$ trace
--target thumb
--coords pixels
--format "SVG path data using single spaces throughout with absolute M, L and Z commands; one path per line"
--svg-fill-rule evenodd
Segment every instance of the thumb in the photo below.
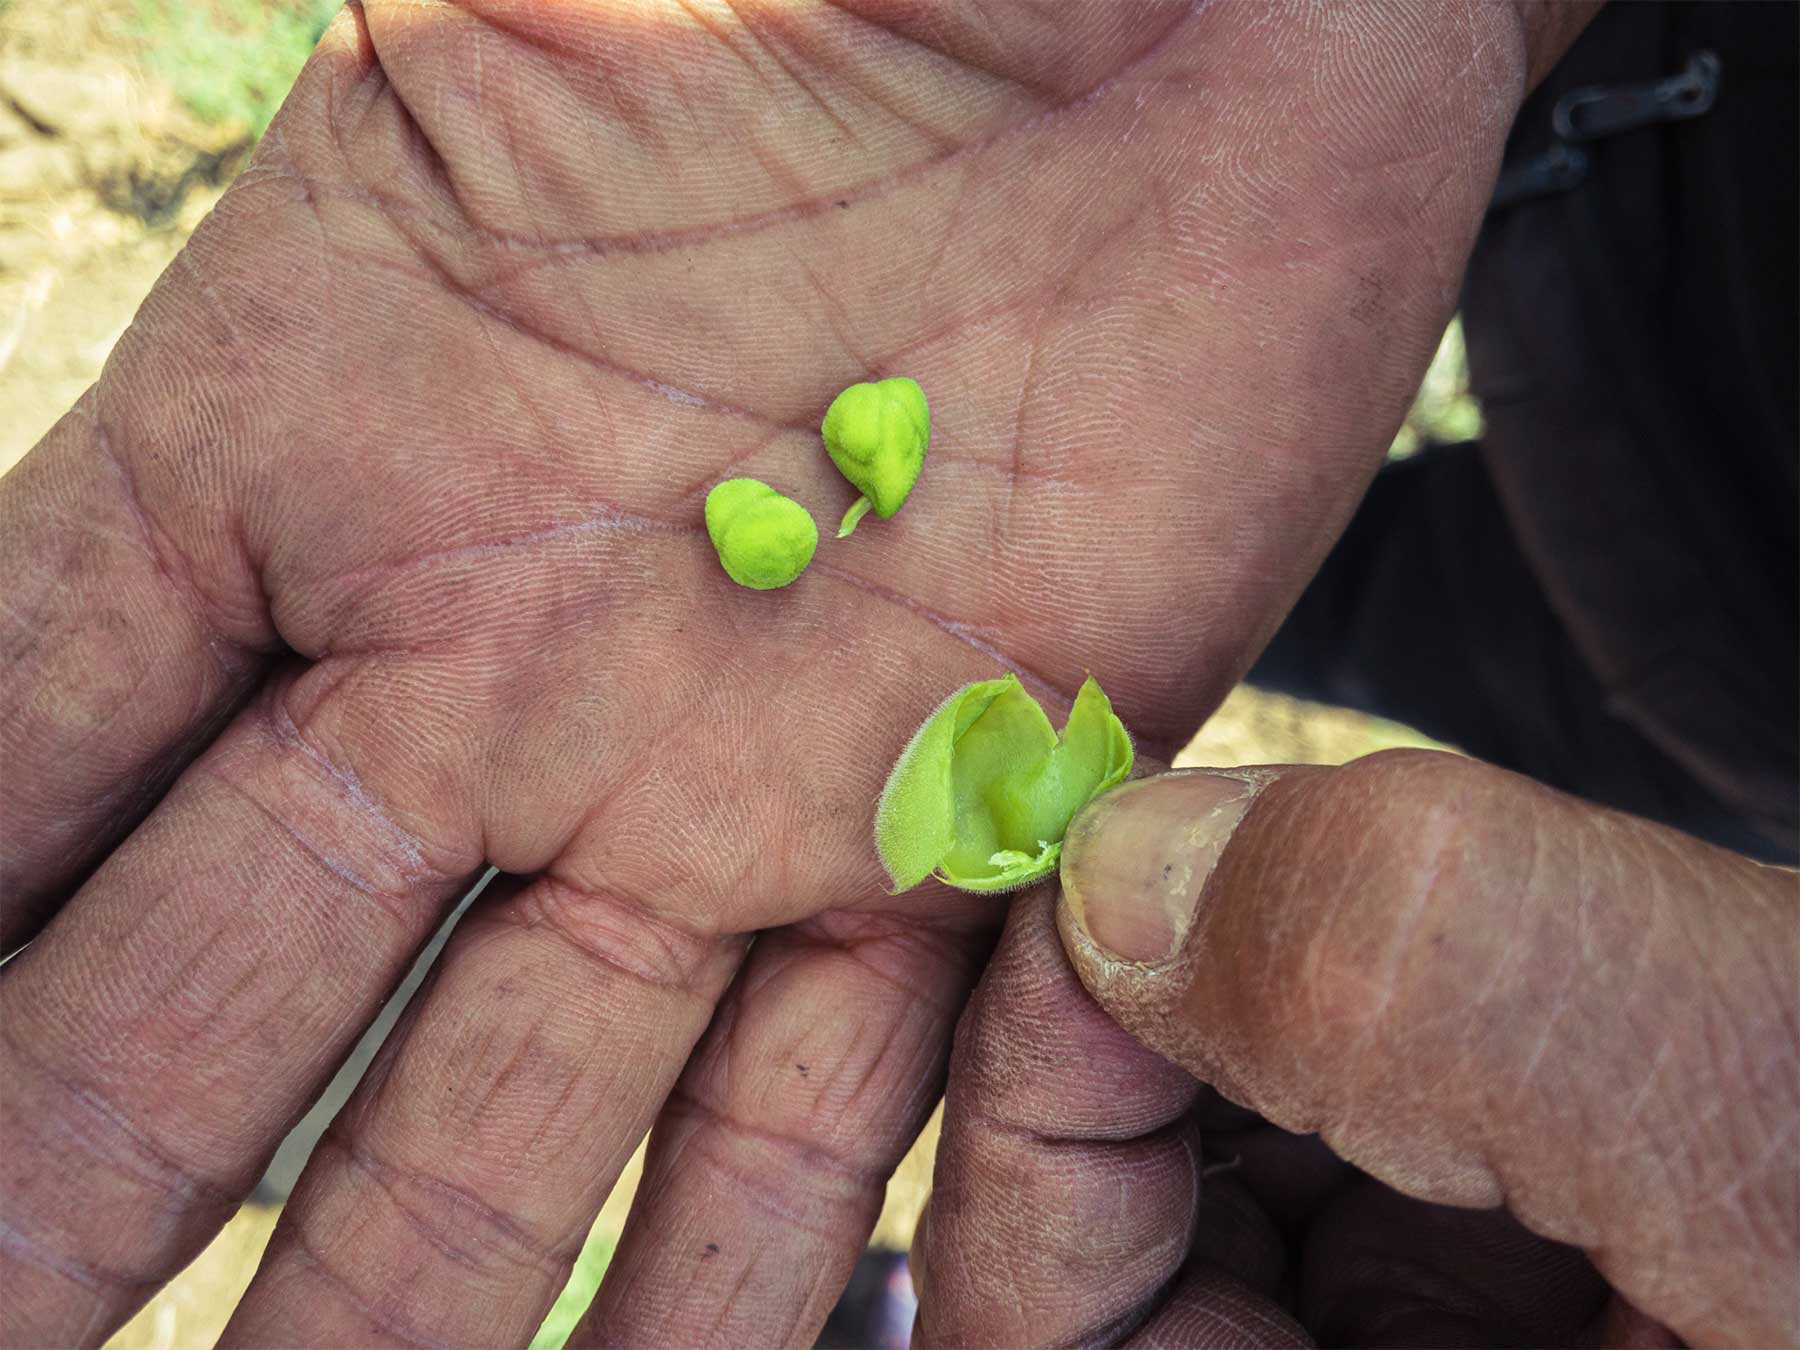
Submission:
M 1795 1144 L 1800 1114 L 1795 875 L 1555 793 L 1516 776 L 1450 755 L 1393 751 L 1343 767 L 1178 772 L 1137 781 L 1095 801 L 1074 823 L 1065 842 L 1059 927 L 1075 970 L 1105 1009 L 1147 1044 L 1287 1130 L 1319 1133 L 1343 1158 L 1421 1199 L 1473 1206 L 1504 1204 L 1542 1236 L 1583 1246 L 1616 1289 L 1692 1342 L 1792 1343 L 1799 1334 L 1800 1187 Z

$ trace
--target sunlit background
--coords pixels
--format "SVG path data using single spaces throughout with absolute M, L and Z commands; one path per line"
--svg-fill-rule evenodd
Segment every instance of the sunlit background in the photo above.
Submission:
M 319 0 L 0 0 L 0 470 L 13 465 L 92 382 L 147 291 L 246 160 L 336 6 Z M 262 1186 L 209 1248 L 110 1343 L 134 1349 L 211 1346 L 245 1287 L 307 1153 L 405 1003 L 394 999 L 320 1103 L 283 1147 Z M 1246 689 L 1238 689 L 1177 761 L 1191 764 L 1337 763 L 1389 746 L 1431 743 L 1394 723 Z M 1429 440 L 1465 440 L 1480 432 L 1480 411 L 1468 394 L 1460 332 L 1452 326 L 1392 453 L 1409 454 Z M 596 1223 L 567 1288 L 533 1346 L 559 1347 L 598 1286 L 634 1193 L 641 1157 L 632 1162 Z M 893 1180 L 872 1245 L 904 1252 L 927 1192 L 937 1130 L 935 1118 Z

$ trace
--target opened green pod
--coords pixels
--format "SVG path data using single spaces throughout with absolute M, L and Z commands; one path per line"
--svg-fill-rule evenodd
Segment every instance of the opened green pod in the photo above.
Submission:
M 1067 825 L 1086 801 L 1124 780 L 1134 760 L 1130 738 L 1099 685 L 1090 677 L 1081 686 L 1061 735 L 1014 675 L 969 684 L 950 696 L 922 725 L 899 756 L 876 807 L 876 847 L 897 893 L 933 875 L 963 890 L 985 892 L 1009 890 L 1044 878 L 1056 870 Z

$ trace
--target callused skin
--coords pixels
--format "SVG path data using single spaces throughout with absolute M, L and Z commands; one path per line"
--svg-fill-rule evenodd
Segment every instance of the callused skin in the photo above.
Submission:
M 1137 1327 L 1147 1343 L 1550 1345 L 1790 1344 L 1800 1332 L 1793 1275 L 1800 1252 L 1800 1011 L 1791 958 L 1797 877 L 1456 755 L 1393 750 L 1346 765 L 1188 771 L 1139 779 L 1089 804 L 1066 836 L 1059 896 L 1022 896 L 958 1031 L 933 1194 L 912 1257 L 924 1290 L 919 1341 L 932 1344 L 1088 1344 Z
M 950 1029 L 997 918 L 989 903 L 933 892 L 890 901 L 868 839 L 869 812 L 892 757 L 946 688 L 1017 668 L 1059 716 L 1089 669 L 1149 746 L 1188 731 L 1238 677 L 1354 505 L 1441 330 L 1527 69 L 1532 29 L 1506 7 L 1284 10 L 1156 4 L 1069 6 L 1048 24 L 1021 10 L 759 5 L 725 11 L 515 0 L 429 6 L 363 0 L 336 21 L 255 160 L 152 295 L 97 385 L 0 487 L 4 941 L 43 934 L 1 977 L 5 1340 L 93 1344 L 204 1244 L 388 991 L 435 920 L 485 863 L 518 875 L 469 915 L 423 1000 L 307 1172 L 227 1340 L 503 1342 L 523 1337 L 550 1301 L 588 1219 L 644 1128 L 659 1124 L 643 1200 L 594 1317 L 614 1338 L 757 1343 L 810 1336 L 855 1257 L 882 1183 L 942 1081 Z M 771 598 L 722 579 L 701 527 L 706 487 L 730 475 L 778 479 L 809 501 L 845 491 L 817 444 L 818 409 L 848 382 L 902 367 L 934 392 L 933 495 Z

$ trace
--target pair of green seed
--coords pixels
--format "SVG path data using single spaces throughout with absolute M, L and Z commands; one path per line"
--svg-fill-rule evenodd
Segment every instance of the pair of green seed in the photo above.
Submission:
M 929 441 L 929 412 L 921 386 L 907 377 L 850 385 L 831 403 L 820 428 L 828 454 L 842 474 L 862 493 L 841 520 L 837 538 L 847 537 L 870 509 L 883 519 L 891 518 L 907 498 L 920 472 Z M 705 505 L 706 528 L 725 571 L 738 584 L 760 590 L 779 588 L 793 582 L 811 561 L 819 538 L 813 518 L 801 504 L 756 479 L 736 478 L 721 482 L 709 492 Z

